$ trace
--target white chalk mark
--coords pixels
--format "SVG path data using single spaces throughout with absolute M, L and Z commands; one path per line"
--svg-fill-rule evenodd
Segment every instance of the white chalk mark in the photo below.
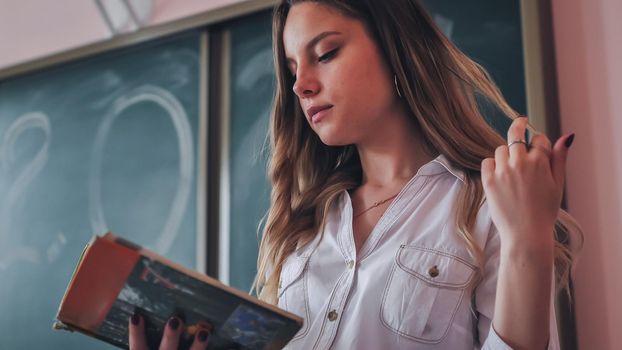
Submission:
M 27 262 L 37 264 L 40 262 L 40 255 L 38 251 L 35 247 L 25 246 L 19 246 L 17 247 L 11 247 L 10 251 L 3 253 L 4 254 L 0 262 L 0 271 L 7 270 L 13 263 L 20 262 Z
M 90 217 L 92 228 L 95 233 L 102 233 L 108 231 L 103 208 L 101 192 L 101 179 L 103 154 L 110 129 L 115 121 L 124 110 L 135 104 L 143 102 L 152 102 L 166 110 L 174 125 L 177 134 L 179 147 L 179 170 L 180 176 L 176 194 L 168 217 L 160 235 L 155 244 L 155 250 L 162 254 L 166 254 L 177 236 L 177 231 L 185 213 L 192 186 L 193 172 L 193 161 L 194 157 L 192 132 L 185 110 L 177 98 L 167 91 L 156 86 L 146 85 L 134 90 L 127 95 L 117 99 L 110 110 L 104 118 L 97 131 L 91 159 L 89 189 Z
M 266 77 L 272 78 L 273 74 L 272 66 L 273 54 L 271 49 L 264 49 L 249 59 L 236 80 L 236 87 L 247 90 L 254 88 L 258 81 Z
M 15 147 L 20 136 L 26 131 L 32 129 L 41 129 L 44 133 L 44 143 L 34 157 L 17 176 L 14 182 L 8 188 L 7 194 L 1 199 L 0 216 L 0 270 L 7 269 L 13 262 L 24 261 L 36 263 L 39 261 L 39 253 L 36 248 L 24 245 L 16 247 L 9 243 L 11 236 L 20 237 L 18 232 L 12 229 L 13 212 L 18 206 L 18 202 L 26 189 L 47 163 L 49 146 L 51 137 L 51 125 L 48 117 L 43 112 L 30 112 L 19 117 L 12 123 L 3 136 L 0 148 L 0 169 L 7 175 L 16 163 L 16 156 Z
M 67 240 L 63 234 L 63 233 L 59 232 L 57 235 L 55 240 L 48 246 L 47 251 L 47 258 L 49 263 L 51 263 L 55 261 L 58 257 L 63 248 L 67 243 Z

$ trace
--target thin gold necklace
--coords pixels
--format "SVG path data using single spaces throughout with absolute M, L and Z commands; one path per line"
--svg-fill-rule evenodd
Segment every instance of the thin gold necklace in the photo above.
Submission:
M 386 199 L 373 203 L 373 205 L 359 213 L 353 216 L 353 219 L 355 219 L 364 214 L 368 211 L 377 207 L 395 198 L 399 193 L 399 192 L 394 195 Z

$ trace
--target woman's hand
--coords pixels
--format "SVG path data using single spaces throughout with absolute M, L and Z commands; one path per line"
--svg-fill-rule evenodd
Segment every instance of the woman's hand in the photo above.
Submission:
M 487 199 L 490 214 L 499 234 L 501 246 L 494 315 L 492 325 L 497 334 L 513 349 L 546 349 L 550 339 L 550 322 L 553 282 L 554 250 L 554 229 L 562 198 L 566 162 L 568 151 L 575 134 L 559 138 L 553 147 L 545 135 L 540 134 L 533 137 L 529 147 L 523 143 L 528 118 L 517 118 L 508 131 L 508 141 L 511 146 L 501 146 L 496 149 L 495 158 L 484 159 L 482 163 L 482 182 Z
M 164 334 L 160 344 L 159 350 L 174 350 L 178 349 L 179 342 L 184 329 L 183 321 L 176 317 L 172 317 L 167 323 L 165 327 Z M 145 334 L 145 323 L 143 318 L 139 314 L 134 314 L 129 321 L 129 340 L 130 350 L 148 350 L 148 347 Z M 190 350 L 202 350 L 207 348 L 208 342 L 208 334 L 207 330 L 200 330 L 196 334 Z
M 483 187 L 486 195 L 492 219 L 500 235 L 502 246 L 518 244 L 521 246 L 547 248 L 553 248 L 553 232 L 563 194 L 566 161 L 569 148 L 574 138 L 574 134 L 562 137 L 552 146 L 548 138 L 542 134 L 533 136 L 530 147 L 522 143 L 515 143 L 510 146 L 499 146 L 496 150 L 494 158 L 483 159 L 481 175 Z M 523 141 L 528 120 L 525 116 L 514 120 L 508 131 L 508 144 L 518 140 Z

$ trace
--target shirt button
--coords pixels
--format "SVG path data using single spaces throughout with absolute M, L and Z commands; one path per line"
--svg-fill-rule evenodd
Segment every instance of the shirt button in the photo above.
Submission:
M 332 322 L 333 321 L 334 321 L 338 318 L 338 314 L 336 310 L 331 310 L 328 314 L 328 320 Z
M 350 270 L 351 269 L 353 268 L 355 264 L 354 260 L 348 260 L 347 262 L 347 266 Z
M 437 266 L 435 265 L 429 269 L 428 273 L 430 277 L 434 278 L 438 276 L 439 274 L 439 270 Z

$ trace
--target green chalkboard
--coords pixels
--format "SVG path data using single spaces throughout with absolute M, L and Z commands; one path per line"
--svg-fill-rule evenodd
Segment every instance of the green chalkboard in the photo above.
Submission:
M 231 106 L 229 145 L 230 187 L 231 198 L 229 211 L 230 215 L 229 280 L 231 285 L 247 291 L 255 275 L 258 243 L 257 229 L 261 219 L 268 209 L 270 188 L 266 180 L 266 167 L 267 153 L 265 139 L 268 128 L 270 105 L 272 101 L 274 81 L 271 51 L 271 12 L 266 12 L 233 21 L 225 26 L 231 32 Z M 512 106 L 520 112 L 526 113 L 526 103 L 520 9 L 518 0 L 510 1 L 480 0 L 467 2 L 455 0 L 427 0 L 428 9 L 439 26 L 462 50 L 488 70 Z M 483 114 L 501 135 L 505 135 L 510 122 L 485 101 L 481 101 Z
M 267 179 L 266 166 L 269 153 L 269 143 L 267 139 L 270 111 L 275 83 L 272 51 L 271 46 L 271 20 L 270 13 L 262 13 L 231 22 L 225 28 L 230 32 L 231 48 L 230 94 L 231 100 L 229 123 L 230 134 L 229 157 L 231 179 L 229 188 L 231 201 L 230 216 L 230 270 L 229 281 L 232 286 L 248 291 L 256 273 L 256 263 L 259 240 L 258 232 L 259 224 L 269 205 L 270 189 Z
M 511 106 L 520 113 L 525 114 L 527 109 L 526 99 L 525 74 L 523 55 L 523 40 L 521 32 L 520 0 L 503 1 L 489 0 L 463 1 L 451 0 L 423 0 L 435 21 L 444 33 L 463 51 L 487 70 L 504 95 Z M 482 100 L 482 111 L 489 122 L 504 137 L 511 122 L 504 117 L 500 112 Z
M 0 349 L 109 349 L 107 345 L 82 335 L 53 331 L 51 327 L 66 286 L 84 246 L 93 234 L 111 230 L 189 267 L 196 268 L 197 221 L 201 216 L 197 211 L 197 185 L 199 118 L 199 33 L 193 31 L 146 44 L 127 48 L 0 82 L 0 315 Z

